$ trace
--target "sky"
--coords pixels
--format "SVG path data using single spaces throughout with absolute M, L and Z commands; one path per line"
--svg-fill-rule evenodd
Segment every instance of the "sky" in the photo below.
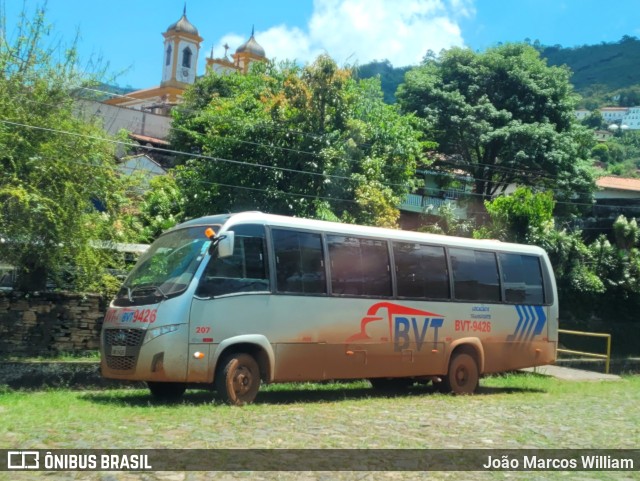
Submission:
M 599 0 L 247 0 L 223 2 L 219 0 L 186 0 L 187 17 L 203 38 L 199 60 L 199 74 L 204 73 L 205 57 L 213 51 L 214 57 L 222 57 L 225 41 L 231 48 L 230 53 L 247 40 L 255 27 L 255 38 L 265 49 L 267 57 L 278 60 L 295 60 L 302 64 L 310 62 L 320 54 L 327 53 L 341 65 L 363 64 L 375 60 L 388 59 L 395 67 L 418 64 L 428 50 L 436 52 L 454 46 L 463 46 L 478 50 L 484 50 L 501 42 L 539 41 L 544 45 L 560 45 L 567 47 L 618 41 L 623 35 L 640 36 L 640 2 L 636 0 L 616 0 L 610 4 Z M 79 56 L 86 63 L 100 59 L 119 86 L 147 88 L 159 85 L 162 70 L 164 31 L 181 17 L 186 2 L 181 0 L 46 0 L 46 18 L 53 28 L 49 41 L 69 45 L 79 32 Z M 14 38 L 20 13 L 25 5 L 29 13 L 44 0 L 0 0 L 8 38 Z

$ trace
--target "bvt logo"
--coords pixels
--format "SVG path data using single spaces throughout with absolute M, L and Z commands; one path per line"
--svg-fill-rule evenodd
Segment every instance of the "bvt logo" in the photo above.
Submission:
M 361 321 L 360 331 L 346 339 L 345 343 L 352 343 L 372 341 L 393 342 L 394 350 L 398 352 L 408 348 L 414 341 L 417 351 L 421 350 L 427 340 L 428 333 L 432 331 L 432 343 L 438 343 L 438 330 L 443 326 L 444 316 L 430 312 L 411 308 L 388 302 L 381 302 L 371 306 Z M 378 322 L 387 320 L 387 328 L 380 332 Z M 377 339 L 369 334 L 377 330 L 380 334 Z
M 7 470 L 22 470 L 39 469 L 39 451 L 7 451 Z

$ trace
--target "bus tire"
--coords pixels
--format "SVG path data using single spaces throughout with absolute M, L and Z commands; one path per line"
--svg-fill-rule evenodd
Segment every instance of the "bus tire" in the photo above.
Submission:
M 243 353 L 236 353 L 227 357 L 220 363 L 214 384 L 218 395 L 225 403 L 232 405 L 240 406 L 252 403 L 257 395 L 260 385 L 261 380 L 259 367 L 256 361 L 251 355 Z
M 181 398 L 186 389 L 186 384 L 182 383 L 166 382 L 146 382 L 151 394 L 155 399 L 163 401 L 175 401 Z
M 453 355 L 450 361 L 448 373 L 438 385 L 438 389 L 442 392 L 452 393 L 458 395 L 462 395 L 473 394 L 478 387 L 479 377 L 479 371 L 477 363 L 473 356 L 464 352 L 460 352 Z

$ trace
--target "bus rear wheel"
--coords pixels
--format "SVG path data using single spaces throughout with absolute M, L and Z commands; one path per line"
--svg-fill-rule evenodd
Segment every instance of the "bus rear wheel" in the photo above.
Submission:
M 448 373 L 438 385 L 439 390 L 443 392 L 448 392 L 459 395 L 472 394 L 477 389 L 479 380 L 479 371 L 476 360 L 469 353 L 455 353 L 450 361 Z
M 175 401 L 181 398 L 186 389 L 186 384 L 182 383 L 164 382 L 146 382 L 151 394 L 155 399 L 163 401 Z
M 261 383 L 259 367 L 256 361 L 251 355 L 243 353 L 238 353 L 225 358 L 218 368 L 218 372 L 215 379 L 215 387 L 219 397 L 226 403 L 232 405 L 241 406 L 253 402 L 258 392 Z

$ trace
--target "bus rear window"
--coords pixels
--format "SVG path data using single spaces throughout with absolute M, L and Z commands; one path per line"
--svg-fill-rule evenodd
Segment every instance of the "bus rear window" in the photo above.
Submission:
M 544 290 L 539 258 L 535 256 L 507 253 L 499 253 L 499 258 L 500 262 L 506 302 L 514 303 L 533 304 L 544 304 Z

